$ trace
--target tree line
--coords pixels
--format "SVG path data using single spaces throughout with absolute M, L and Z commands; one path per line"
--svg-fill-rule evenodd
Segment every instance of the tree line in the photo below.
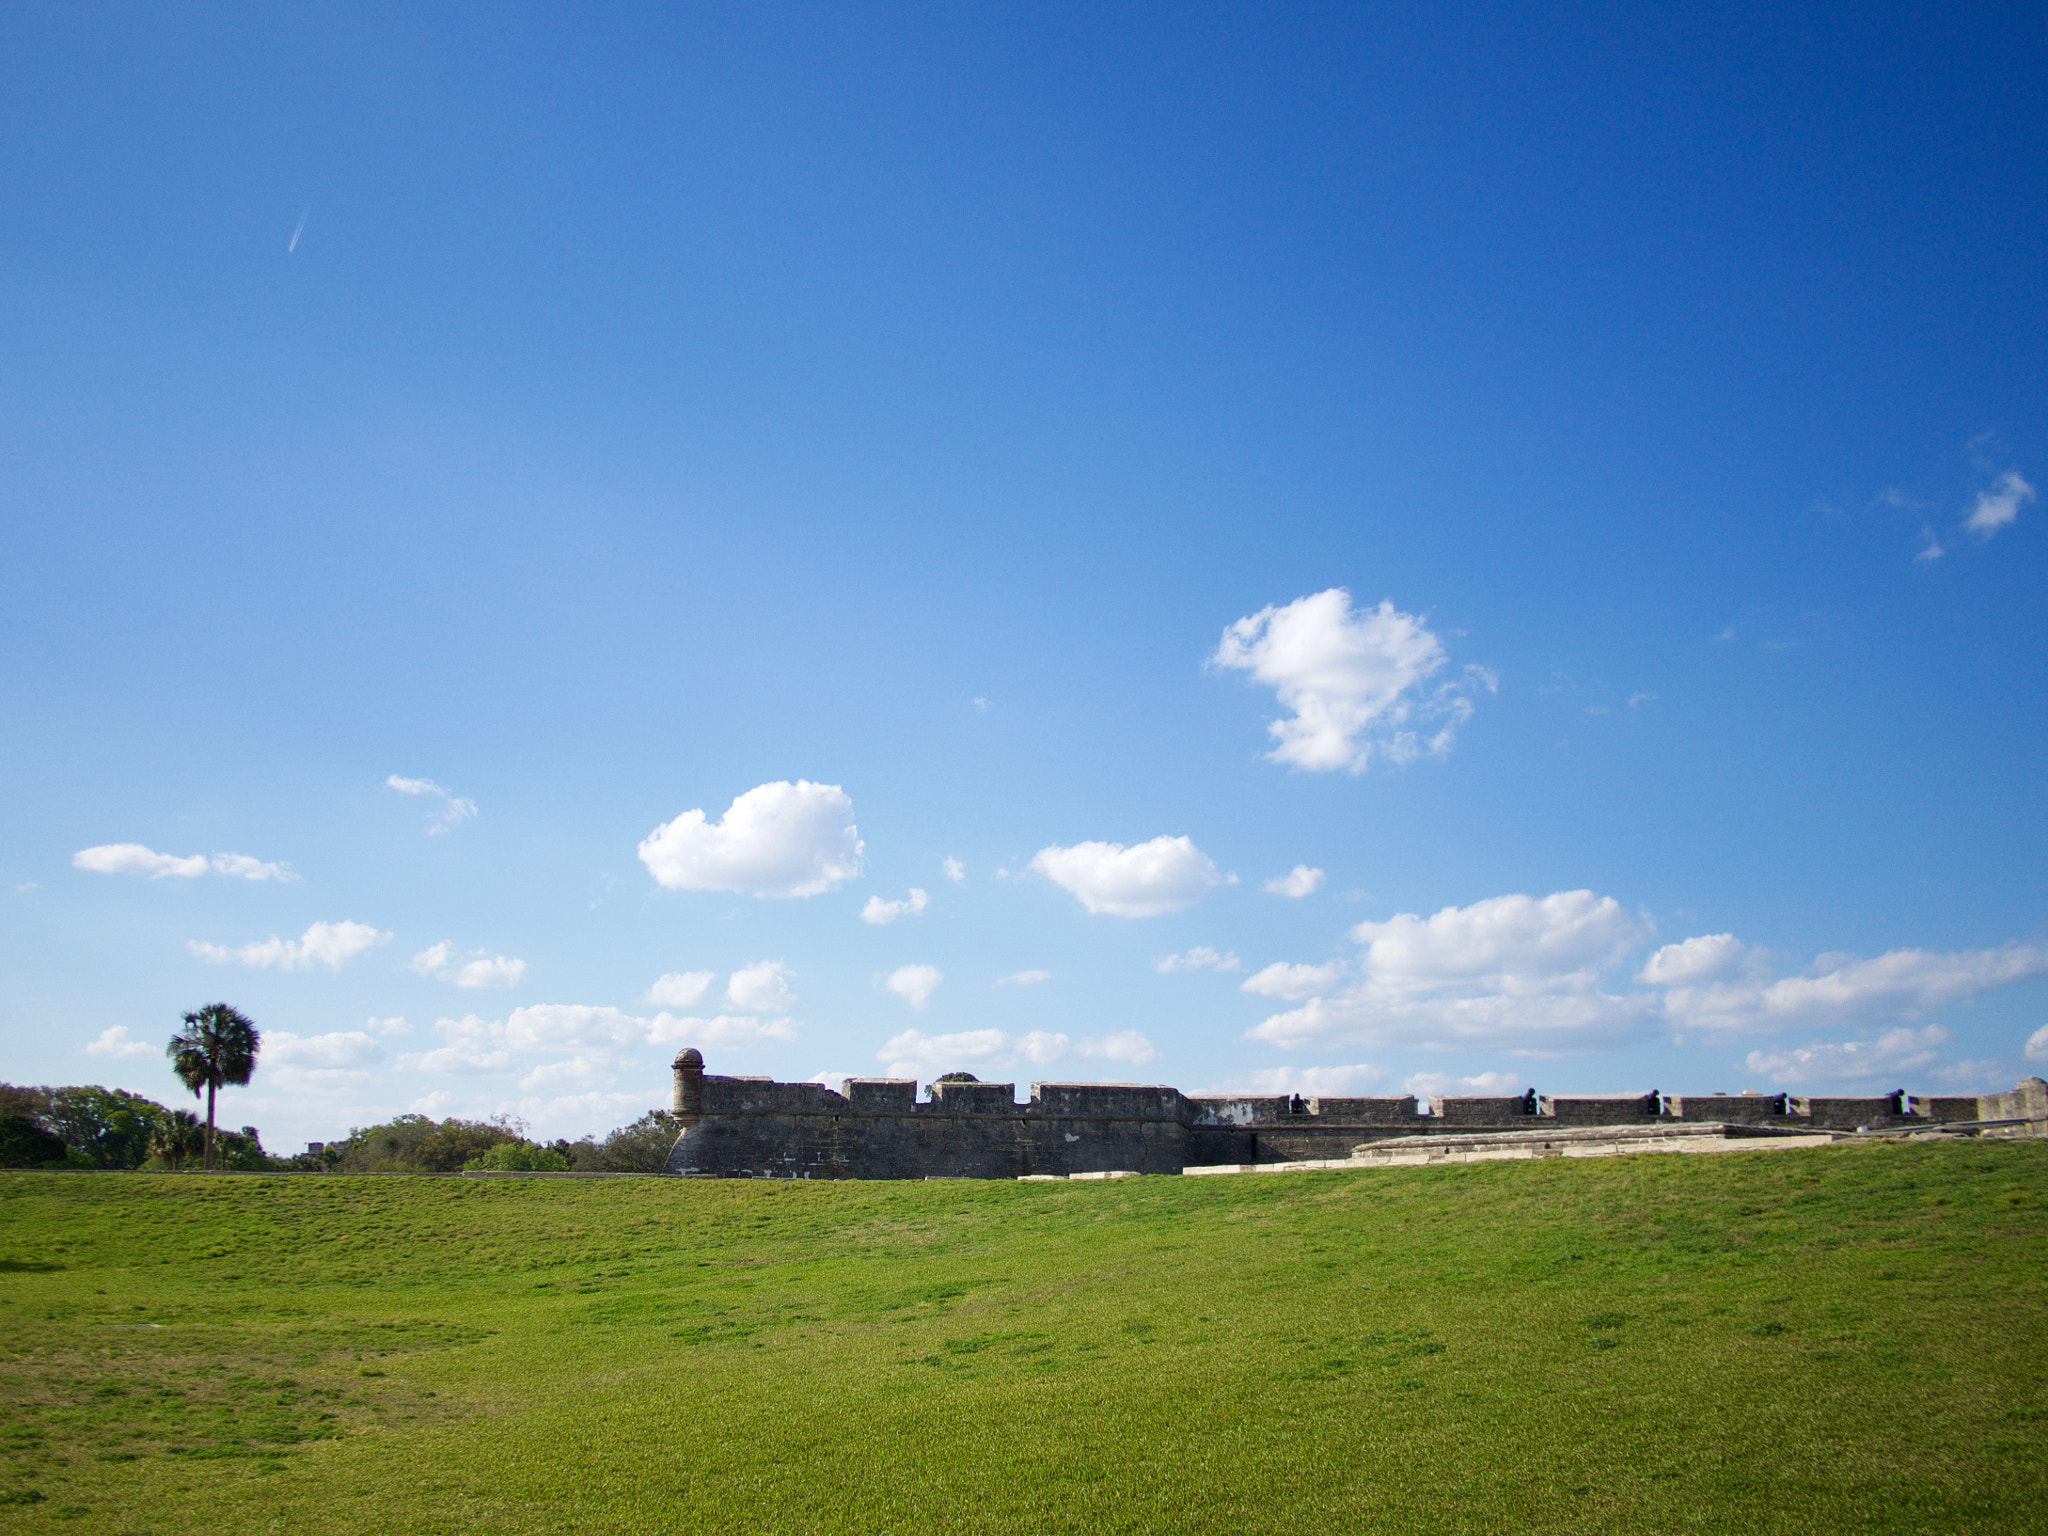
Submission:
M 352 1129 L 347 1138 L 292 1156 L 267 1152 L 256 1127 L 215 1130 L 215 1167 L 231 1171 L 357 1173 L 500 1171 L 659 1172 L 679 1131 L 669 1114 L 657 1109 L 599 1139 L 534 1141 L 523 1123 L 505 1117 L 483 1120 L 402 1115 L 381 1124 Z M 0 1168 L 62 1170 L 108 1169 L 178 1171 L 203 1166 L 205 1125 L 192 1112 L 170 1107 L 131 1092 L 94 1085 L 34 1087 L 0 1084 Z
M 23 1087 L 0 1084 L 0 1168 L 183 1169 L 195 1163 L 202 1169 L 352 1173 L 492 1171 L 581 1172 L 659 1172 L 678 1133 L 671 1116 L 656 1109 L 601 1139 L 532 1141 L 524 1123 L 501 1116 L 483 1121 L 404 1114 L 380 1125 L 352 1129 L 348 1137 L 281 1158 L 265 1151 L 255 1126 L 227 1132 L 216 1127 L 217 1098 L 222 1088 L 248 1084 L 257 1063 L 262 1038 L 254 1023 L 227 1003 L 214 1003 L 182 1015 L 182 1025 L 165 1047 L 173 1075 L 206 1106 L 206 1119 L 123 1090 L 95 1086 Z

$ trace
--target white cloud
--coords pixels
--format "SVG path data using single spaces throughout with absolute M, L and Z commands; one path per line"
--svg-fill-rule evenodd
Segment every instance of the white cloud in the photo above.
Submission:
M 1457 1076 L 1441 1073 L 1416 1073 L 1403 1081 L 1403 1092 L 1419 1097 L 1460 1096 L 1504 1097 L 1522 1093 L 1527 1085 L 1518 1074 L 1487 1071 L 1469 1076 Z
M 955 883 L 965 883 L 967 877 L 964 865 L 959 859 L 949 856 L 943 860 L 942 865 L 943 871 L 947 878 Z
M 260 1059 L 261 1081 L 274 1090 L 297 1094 L 327 1092 L 371 1082 L 375 1074 L 370 1069 L 382 1062 L 382 1049 L 368 1031 L 342 1031 L 303 1037 L 287 1031 L 271 1030 L 262 1037 Z
M 671 889 L 743 892 L 762 897 L 805 897 L 825 893 L 861 873 L 864 849 L 851 818 L 851 801 L 838 785 L 779 781 L 760 785 L 735 798 L 719 823 L 708 822 L 704 810 L 695 808 L 656 828 L 638 847 L 639 856 L 659 885 Z
M 1650 956 L 1638 973 L 1638 980 L 1651 984 L 1673 986 L 1708 980 L 1723 974 L 1743 960 L 1748 949 L 1730 933 L 1694 937 L 1661 947 Z
M 922 913 L 928 903 L 927 892 L 918 888 L 911 888 L 908 898 L 901 901 L 885 901 L 878 896 L 871 896 L 862 909 L 861 917 L 864 922 L 873 925 L 887 925 L 900 917 Z
M 454 953 L 451 946 L 443 940 L 416 954 L 409 963 L 409 969 L 423 975 L 439 975 L 450 965 Z
M 1288 874 L 1271 878 L 1263 883 L 1262 890 L 1268 893 L 1295 899 L 1305 898 L 1320 889 L 1326 882 L 1326 873 L 1320 868 L 1313 868 L 1304 864 L 1297 864 Z
M 76 852 L 71 860 L 75 868 L 102 873 L 143 873 L 155 878 L 171 877 L 192 878 L 207 874 L 209 867 L 207 859 L 200 855 L 183 857 L 155 852 L 140 844 L 128 843 L 92 847 Z
M 1248 1032 L 1247 1037 L 1285 1048 L 1397 1045 L 1427 1049 L 1501 1049 L 1518 1055 L 1549 1056 L 1620 1045 L 1641 1036 L 1651 1020 L 1651 998 L 1591 992 L 1577 995 L 1393 995 L 1362 984 L 1327 998 L 1311 998 L 1299 1008 L 1271 1016 Z
M 943 975 L 936 967 L 926 964 L 910 964 L 898 968 L 887 977 L 884 984 L 886 988 L 911 1004 L 914 1008 L 923 1009 L 934 991 L 943 982 Z
M 1211 969 L 1220 972 L 1235 972 L 1241 968 L 1241 961 L 1234 953 L 1218 951 L 1208 946 L 1196 946 L 1186 951 L 1158 958 L 1153 961 L 1156 972 L 1164 974 L 1182 970 Z
M 1430 1048 L 1498 1048 L 1525 1054 L 1550 1054 L 1618 1043 L 1641 1033 L 1652 1013 L 1653 995 L 1616 996 L 1600 991 L 1600 979 L 1654 931 L 1650 923 L 1591 891 L 1571 891 L 1538 898 L 1514 894 L 1444 909 L 1426 919 L 1412 913 L 1357 925 L 1350 936 L 1365 947 L 1356 964 L 1359 980 L 1331 996 L 1311 997 L 1302 1007 L 1265 1019 L 1248 1036 L 1280 1046 L 1403 1045 Z M 1292 984 L 1296 971 L 1273 972 L 1273 984 Z
M 1148 1064 L 1158 1058 L 1159 1052 L 1148 1038 L 1137 1030 L 1125 1030 L 1099 1038 L 1083 1038 L 1076 1047 L 1077 1053 L 1084 1058 L 1116 1060 L 1136 1065 Z
M 1040 984 L 1051 979 L 1052 973 L 1046 970 L 1035 969 L 1022 971 L 999 978 L 995 985 L 1027 986 Z
M 694 1006 L 703 999 L 715 974 L 706 970 L 684 973 L 664 973 L 649 988 L 645 999 L 648 1003 L 667 1008 L 688 1008 Z
M 468 1042 L 400 1056 L 396 1064 L 400 1069 L 435 1075 L 466 1075 L 507 1073 L 514 1069 L 510 1053 L 500 1049 L 484 1049 Z
M 1285 1066 L 1254 1071 L 1245 1078 L 1238 1090 L 1262 1096 L 1297 1094 L 1312 1096 L 1356 1096 L 1379 1080 L 1383 1074 L 1370 1064 L 1360 1063 L 1317 1067 Z
M 416 972 L 451 982 L 456 986 L 470 989 L 511 988 L 519 984 L 527 967 L 524 960 L 501 955 L 491 956 L 487 950 L 473 951 L 459 958 L 446 941 L 431 946 L 415 955 L 408 967 Z
M 1190 906 L 1215 886 L 1236 881 L 1219 875 L 1212 861 L 1185 836 L 1162 836 L 1127 848 L 1120 844 L 1090 841 L 1069 847 L 1049 846 L 1036 853 L 1029 866 L 1078 898 L 1089 912 L 1135 918 L 1165 914 Z
M 1332 961 L 1320 966 L 1276 962 L 1265 967 L 1244 981 L 1239 990 L 1249 993 L 1291 1000 L 1298 1000 L 1325 994 L 1335 989 L 1346 969 L 1342 961 Z
M 1944 953 L 1902 948 L 1868 960 L 1838 955 L 1822 956 L 1807 974 L 1769 981 L 1757 976 L 1673 986 L 1665 995 L 1665 1012 L 1679 1028 L 1712 1031 L 1748 1031 L 1825 1026 L 1859 1026 L 1911 1020 L 1993 988 L 2048 973 L 2048 947 L 2014 943 L 1997 949 Z
M 717 1047 L 756 1047 L 772 1042 L 787 1042 L 796 1039 L 796 1023 L 780 1017 L 717 1015 L 710 1018 L 676 1017 L 664 1013 L 649 1021 L 648 1040 L 655 1045 L 694 1045 L 700 1048 Z
M 211 872 L 225 876 L 258 881 L 294 882 L 298 877 L 287 864 L 261 861 L 246 855 L 228 852 L 208 856 L 179 856 L 156 852 L 139 843 L 100 845 L 79 851 L 72 856 L 73 867 L 98 873 L 141 873 L 154 878 L 195 878 Z
M 2048 1062 L 2048 1025 L 2043 1025 L 2030 1036 L 2024 1048 L 2024 1055 L 2028 1061 Z
M 446 1041 L 442 1047 L 398 1058 L 400 1069 L 433 1073 L 524 1073 L 523 1085 L 533 1088 L 590 1085 L 621 1066 L 627 1053 L 642 1045 L 665 1046 L 692 1044 L 702 1048 L 743 1048 L 796 1039 L 796 1025 L 788 1019 L 719 1015 L 713 1018 L 677 1017 L 664 1011 L 650 1018 L 629 1014 L 610 1006 L 543 1004 L 517 1008 L 501 1021 L 473 1015 L 438 1020 L 433 1028 Z
M 1447 907 L 1427 919 L 1403 913 L 1383 922 L 1364 921 L 1352 929 L 1350 937 L 1365 946 L 1360 968 L 1376 986 L 1411 993 L 1447 986 L 1468 985 L 1520 996 L 1563 990 L 1584 991 L 1654 930 L 1647 920 L 1631 916 L 1613 899 L 1580 889 L 1537 898 L 1513 894 L 1479 901 L 1466 908 Z
M 749 1012 L 786 1012 L 797 1000 L 787 984 L 785 966 L 782 962 L 759 961 L 731 973 L 724 995 L 728 1005 Z
M 337 971 L 343 963 L 368 949 L 388 941 L 393 935 L 350 920 L 338 923 L 314 922 L 299 939 L 288 941 L 275 937 L 235 948 L 196 941 L 188 942 L 188 949 L 198 957 L 216 965 L 236 961 L 253 968 L 306 969 L 318 963 Z
M 1928 563 L 1944 558 L 1946 551 L 1931 526 L 1923 526 L 1921 530 L 1922 546 L 1914 556 L 1915 562 Z
M 1270 606 L 1227 627 L 1210 665 L 1243 670 L 1273 689 L 1293 716 L 1269 723 L 1269 733 L 1279 742 L 1268 758 L 1307 770 L 1364 772 L 1375 752 L 1399 763 L 1448 750 L 1456 729 L 1473 712 L 1469 694 L 1474 687 L 1497 688 L 1496 679 L 1482 669 L 1468 667 L 1460 680 L 1425 691 L 1424 684 L 1447 664 L 1445 649 L 1419 616 L 1398 612 L 1389 601 L 1372 610 L 1354 611 L 1348 591 L 1336 587 L 1280 607 Z
M 984 1029 L 929 1037 L 920 1031 L 907 1030 L 890 1039 L 877 1054 L 878 1059 L 888 1063 L 888 1076 L 929 1078 L 947 1071 L 975 1068 L 1008 1069 L 1021 1063 L 1046 1064 L 1062 1058 L 1071 1043 L 1066 1035 L 1035 1031 L 1018 1038 L 998 1029 Z
M 575 1089 L 587 1089 L 610 1085 L 612 1081 L 611 1063 L 605 1058 L 578 1054 L 565 1059 L 544 1063 L 532 1069 L 521 1078 L 518 1087 L 528 1091 Z
M 456 986 L 466 988 L 513 988 L 520 982 L 526 969 L 526 963 L 523 959 L 498 956 L 471 958 L 456 969 L 452 978 Z
M 2015 470 L 2007 470 L 1988 488 L 1978 494 L 1975 503 L 1964 524 L 1966 529 L 1987 540 L 2016 520 L 2020 507 L 2035 501 L 2035 489 Z
M 1923 1069 L 1933 1062 L 1938 1048 L 1948 1040 L 1948 1032 L 1937 1024 L 1916 1030 L 1908 1027 L 1892 1028 L 1873 1039 L 1811 1044 L 1802 1047 L 1750 1051 L 1744 1061 L 1745 1070 L 1782 1086 L 1837 1083 L 1861 1083 Z
M 259 1060 L 265 1069 L 287 1066 L 305 1069 L 328 1070 L 360 1068 L 381 1060 L 382 1051 L 375 1038 L 367 1031 L 340 1031 L 311 1036 L 302 1036 L 286 1031 L 272 1030 L 263 1034 Z
M 428 827 L 428 835 L 440 835 L 476 815 L 478 808 L 474 801 L 456 796 L 430 779 L 405 777 L 392 773 L 385 782 L 389 788 L 410 796 L 428 796 L 438 798 L 440 805 Z
M 116 1025 L 103 1030 L 99 1036 L 84 1048 L 85 1054 L 96 1057 L 115 1059 L 138 1059 L 160 1055 L 158 1049 L 146 1043 L 130 1039 L 127 1027 Z
M 229 852 L 213 854 L 209 862 L 214 872 L 226 876 L 254 881 L 277 881 L 281 883 L 293 882 L 299 878 L 287 863 L 261 861 L 251 856 Z
M 365 1028 L 369 1033 L 380 1036 L 390 1036 L 412 1034 L 412 1027 L 404 1017 L 396 1016 L 380 1019 L 373 1016 L 366 1023 Z

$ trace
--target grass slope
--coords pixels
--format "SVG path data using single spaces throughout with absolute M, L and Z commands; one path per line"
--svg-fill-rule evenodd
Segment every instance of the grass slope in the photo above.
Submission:
M 0 1175 L 0 1504 L 16 1529 L 114 1532 L 617 1531 L 1951 1531 L 2048 1529 L 2048 1144 L 1918 1145 L 1092 1184 L 918 1184 Z

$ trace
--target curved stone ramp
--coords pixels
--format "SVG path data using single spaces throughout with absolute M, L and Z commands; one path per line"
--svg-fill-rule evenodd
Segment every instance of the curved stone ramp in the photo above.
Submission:
M 1251 1172 L 1324 1171 L 1558 1157 L 1600 1157 L 1655 1152 L 1696 1153 L 1787 1149 L 1830 1145 L 1840 1137 L 1829 1133 L 1800 1133 L 1732 1123 L 1702 1122 L 1646 1126 L 1595 1127 L 1409 1137 L 1397 1142 L 1372 1142 L 1358 1145 L 1349 1158 L 1280 1163 L 1183 1167 L 1183 1176 Z

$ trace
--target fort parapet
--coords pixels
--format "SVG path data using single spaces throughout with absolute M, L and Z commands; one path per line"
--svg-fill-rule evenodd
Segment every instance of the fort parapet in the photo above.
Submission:
M 835 1179 L 1008 1178 L 1117 1172 L 1178 1173 L 1190 1166 L 1270 1164 L 1348 1158 L 1359 1145 L 1452 1134 L 1715 1123 L 1794 1133 L 2007 1127 L 2020 1134 L 2048 1135 L 2048 1083 L 2029 1077 L 2008 1093 L 1979 1096 L 1838 1098 L 1773 1095 L 1566 1095 L 1393 1097 L 1192 1096 L 1158 1085 L 1035 1083 L 1023 1103 L 1007 1083 L 940 1082 L 920 1101 L 915 1080 L 850 1078 L 838 1093 L 820 1084 L 706 1074 L 700 1052 L 688 1048 L 676 1058 L 672 1109 L 682 1127 L 664 1171 L 677 1176 Z

